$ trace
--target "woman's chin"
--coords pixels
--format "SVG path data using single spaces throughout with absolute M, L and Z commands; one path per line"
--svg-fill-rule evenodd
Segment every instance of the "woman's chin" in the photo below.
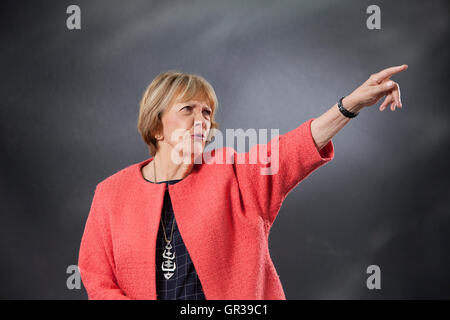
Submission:
M 197 140 L 195 141 L 191 141 L 190 147 L 186 146 L 180 155 L 182 157 L 187 160 L 188 159 L 190 159 L 191 163 L 194 163 L 195 158 L 201 156 L 203 152 L 205 147 L 206 141 Z
M 205 145 L 205 142 L 202 140 L 194 140 L 196 141 L 192 141 L 191 146 L 191 153 L 196 156 L 197 155 L 202 153 L 204 149 Z

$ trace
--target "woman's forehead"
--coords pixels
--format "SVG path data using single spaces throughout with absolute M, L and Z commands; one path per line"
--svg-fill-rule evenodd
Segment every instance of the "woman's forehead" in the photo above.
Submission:
M 199 105 L 197 106 L 211 107 L 209 104 L 208 100 L 201 97 L 195 97 L 197 98 L 188 99 L 190 100 L 177 99 L 175 103 L 177 105 L 182 104 Z

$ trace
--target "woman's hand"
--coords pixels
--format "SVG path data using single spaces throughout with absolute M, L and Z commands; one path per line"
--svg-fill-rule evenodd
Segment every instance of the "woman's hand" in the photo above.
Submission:
M 408 65 L 405 64 L 400 66 L 392 67 L 383 70 L 370 76 L 368 80 L 364 82 L 361 86 L 354 90 L 351 94 L 344 98 L 343 103 L 345 108 L 345 101 L 351 105 L 357 106 L 353 109 L 358 111 L 366 106 L 370 106 L 378 102 L 381 98 L 385 96 L 385 98 L 378 110 L 383 111 L 390 103 L 391 110 L 394 111 L 396 107 L 402 108 L 399 84 L 389 79 L 391 76 L 407 69 Z

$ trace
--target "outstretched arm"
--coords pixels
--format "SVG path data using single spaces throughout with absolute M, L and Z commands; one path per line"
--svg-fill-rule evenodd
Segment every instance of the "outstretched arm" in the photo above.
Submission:
M 342 100 L 342 104 L 344 108 L 352 112 L 357 113 L 365 107 L 370 106 L 378 102 L 382 97 L 386 97 L 379 109 L 381 112 L 390 104 L 391 110 L 394 111 L 396 106 L 400 108 L 402 107 L 400 96 L 400 89 L 397 83 L 388 79 L 393 75 L 407 69 L 408 65 L 400 65 L 402 66 L 391 67 L 371 75 L 369 79 Z M 311 132 L 318 150 L 320 150 L 352 119 L 343 115 L 338 108 L 337 102 L 335 105 L 319 117 L 313 120 L 311 124 Z

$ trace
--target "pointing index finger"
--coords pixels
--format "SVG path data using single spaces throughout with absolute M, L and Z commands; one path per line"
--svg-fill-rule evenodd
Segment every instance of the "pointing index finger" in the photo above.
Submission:
M 387 68 L 375 74 L 374 77 L 377 82 L 377 83 L 381 83 L 384 80 L 389 78 L 393 75 L 402 71 L 406 70 L 408 67 L 408 65 L 404 64 L 404 65 Z

